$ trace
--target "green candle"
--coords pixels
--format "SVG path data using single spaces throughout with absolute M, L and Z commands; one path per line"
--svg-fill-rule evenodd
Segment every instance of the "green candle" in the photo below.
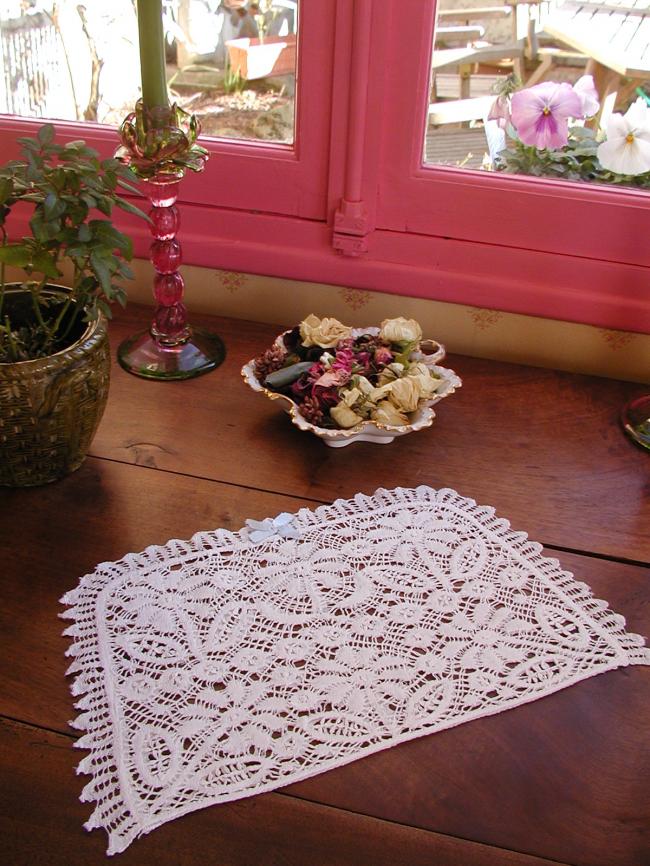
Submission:
M 162 12 L 162 0 L 138 0 L 137 5 L 142 88 L 142 97 L 145 108 L 165 107 L 169 105 L 166 81 L 165 66 L 165 49 Z

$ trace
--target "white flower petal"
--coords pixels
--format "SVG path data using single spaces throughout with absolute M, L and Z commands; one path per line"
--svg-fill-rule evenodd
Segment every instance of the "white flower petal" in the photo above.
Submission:
M 650 171 L 650 141 L 639 138 L 635 138 L 634 142 L 630 146 L 631 152 L 628 158 L 628 169 L 626 173 L 633 175 L 643 174 Z
M 583 117 L 591 117 L 597 114 L 600 105 L 598 93 L 595 87 L 594 80 L 592 75 L 584 75 L 574 84 L 574 90 L 579 96 L 581 100 Z
M 599 145 L 597 153 L 599 161 L 603 167 L 615 173 L 627 175 L 637 175 L 650 171 L 650 142 L 635 138 L 633 142 L 625 141 L 622 145 L 618 142 L 609 140 Z
M 608 141 L 611 141 L 614 137 L 618 137 L 624 139 L 630 131 L 630 126 L 624 116 L 619 113 L 610 116 L 604 128 Z
M 650 125 L 650 113 L 648 105 L 641 96 L 630 106 L 625 115 L 625 119 L 631 127 L 642 128 Z

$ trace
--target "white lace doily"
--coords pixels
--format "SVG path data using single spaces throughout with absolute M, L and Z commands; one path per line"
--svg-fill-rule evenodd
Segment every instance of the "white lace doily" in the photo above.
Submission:
M 522 533 L 512 531 L 506 521 L 455 492 L 421 487 L 383 492 L 250 524 L 238 534 L 220 529 L 100 565 L 61 600 L 70 607 L 62 616 L 75 621 L 64 633 L 72 637 L 70 673 L 77 674 L 72 690 L 81 714 L 71 725 L 86 732 L 75 745 L 90 751 L 77 770 L 92 775 L 81 796 L 97 803 L 86 829 L 103 827 L 109 832 L 109 853 L 121 852 L 138 836 L 173 818 L 202 807 L 278 788 L 404 741 L 529 702 L 598 673 L 631 664 L 650 664 L 642 637 L 624 632 L 625 622 Z

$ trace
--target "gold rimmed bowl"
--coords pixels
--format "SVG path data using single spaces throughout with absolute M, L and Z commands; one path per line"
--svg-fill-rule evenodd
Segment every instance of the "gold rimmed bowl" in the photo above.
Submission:
M 281 400 L 293 424 L 301 430 L 312 433 L 322 439 L 327 446 L 337 448 L 344 447 L 355 442 L 373 442 L 379 444 L 388 444 L 398 437 L 430 427 L 435 419 L 434 405 L 455 392 L 462 384 L 460 377 L 452 370 L 437 364 L 445 355 L 445 347 L 433 340 L 421 340 L 417 351 L 412 353 L 410 360 L 423 362 L 434 373 L 441 383 L 431 398 L 422 402 L 415 411 L 409 414 L 409 423 L 404 425 L 387 425 L 371 419 L 365 420 L 350 428 L 326 428 L 315 425 L 306 419 L 301 413 L 297 402 L 290 396 L 273 391 L 260 382 L 255 373 L 255 359 L 251 359 L 241 370 L 241 375 L 248 386 L 253 390 L 265 394 L 270 400 Z M 355 338 L 364 334 L 378 335 L 379 331 L 377 327 L 353 329 L 352 334 Z M 284 347 L 284 336 L 291 332 L 285 331 L 274 340 L 274 345 Z

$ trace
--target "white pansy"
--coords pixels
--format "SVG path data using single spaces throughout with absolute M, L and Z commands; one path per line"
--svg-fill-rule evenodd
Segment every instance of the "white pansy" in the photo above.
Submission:
M 634 176 L 650 171 L 650 111 L 644 99 L 638 98 L 624 115 L 614 114 L 610 117 L 605 129 L 607 139 L 599 145 L 597 152 L 598 159 L 604 168 L 618 174 Z

